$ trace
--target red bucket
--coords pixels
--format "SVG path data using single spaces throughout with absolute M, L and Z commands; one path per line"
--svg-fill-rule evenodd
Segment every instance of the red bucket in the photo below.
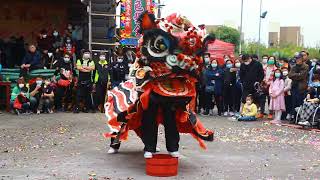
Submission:
M 170 155 L 166 154 L 155 154 L 154 153 L 153 158 L 146 159 L 146 174 L 150 176 L 162 177 L 166 177 L 175 176 L 178 174 L 178 158 L 175 158 Z

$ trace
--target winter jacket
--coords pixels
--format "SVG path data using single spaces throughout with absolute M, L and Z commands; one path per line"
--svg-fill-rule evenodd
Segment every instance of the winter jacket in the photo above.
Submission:
M 214 94 L 217 95 L 222 95 L 223 88 L 224 70 L 222 68 L 218 67 L 214 69 L 211 67 L 209 67 L 205 72 L 205 76 L 206 86 L 214 86 Z
M 34 53 L 28 52 L 25 56 L 23 60 L 22 59 L 22 64 L 30 64 L 32 66 L 37 66 L 41 65 L 41 55 L 39 51 L 37 51 Z
M 224 85 L 227 86 L 235 86 L 236 84 L 236 76 L 237 72 L 230 72 L 230 69 L 229 68 L 225 68 L 224 73 Z
M 240 68 L 240 80 L 242 84 L 244 89 L 252 90 L 254 89 L 254 85 L 256 82 L 260 82 L 263 81 L 264 77 L 264 71 L 262 66 L 261 63 L 258 62 L 254 60 L 248 65 L 247 65 L 243 63 Z
M 304 63 L 299 66 L 297 65 L 291 68 L 291 69 L 288 76 L 291 80 L 292 78 L 292 89 L 297 89 L 301 92 L 303 92 L 307 90 L 308 79 L 309 67 L 307 64 Z

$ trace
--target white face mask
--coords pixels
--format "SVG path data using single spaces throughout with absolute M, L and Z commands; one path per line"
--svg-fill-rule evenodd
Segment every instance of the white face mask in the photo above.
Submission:
M 70 63 L 70 58 L 69 57 L 65 57 L 64 60 L 64 62 L 68 63 L 69 61 Z
M 43 35 L 43 38 L 46 38 L 47 36 L 48 35 Z
M 206 58 L 204 58 L 205 63 L 208 64 L 209 64 L 210 60 L 209 56 L 208 58 L 207 56 Z
M 37 86 L 41 86 L 42 84 L 42 80 L 37 80 L 36 82 Z
M 58 36 L 58 32 L 54 32 L 53 35 L 53 36 L 57 37 Z
M 106 57 L 105 56 L 101 56 L 98 58 L 102 61 L 105 61 L 106 59 Z
M 242 63 L 236 63 L 235 66 L 236 68 L 240 68 L 241 64 Z
M 83 55 L 83 59 L 87 60 L 90 59 L 91 55 L 90 57 L 90 54 L 86 53 Z
M 248 61 L 243 63 L 246 65 L 249 65 L 251 63 Z
M 123 59 L 122 58 L 118 58 L 117 61 L 121 63 L 123 62 Z
M 24 87 L 26 85 L 22 84 L 20 84 L 18 85 L 20 89 Z
M 262 63 L 263 64 L 267 64 L 268 59 L 267 58 L 263 58 Z
M 288 71 L 284 71 L 283 74 L 283 76 L 287 76 L 288 75 Z

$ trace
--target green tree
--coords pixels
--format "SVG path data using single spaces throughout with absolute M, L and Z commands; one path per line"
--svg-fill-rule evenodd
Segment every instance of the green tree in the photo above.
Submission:
M 218 27 L 215 31 L 209 33 L 214 33 L 216 38 L 225 42 L 231 43 L 235 45 L 236 46 L 236 50 L 237 52 L 238 48 L 240 41 L 240 32 L 236 29 L 230 27 L 224 26 L 220 26 L 222 27 Z

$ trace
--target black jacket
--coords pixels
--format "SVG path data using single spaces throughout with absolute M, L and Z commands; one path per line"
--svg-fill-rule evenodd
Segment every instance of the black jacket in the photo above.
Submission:
M 243 63 L 240 68 L 240 80 L 243 86 L 244 90 L 253 90 L 254 88 L 254 84 L 257 82 L 262 82 L 262 81 L 264 78 L 264 71 L 262 66 L 261 63 L 258 62 L 254 60 L 248 65 L 246 65 Z
M 236 72 L 230 72 L 230 69 L 225 68 L 227 69 L 225 69 L 224 78 L 224 86 L 235 86 L 236 84 Z

